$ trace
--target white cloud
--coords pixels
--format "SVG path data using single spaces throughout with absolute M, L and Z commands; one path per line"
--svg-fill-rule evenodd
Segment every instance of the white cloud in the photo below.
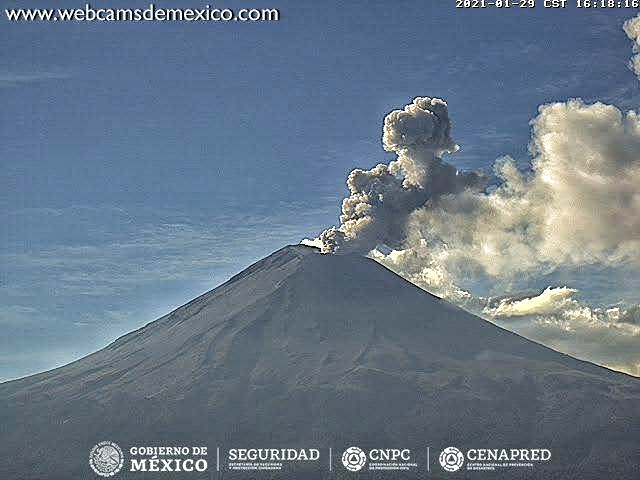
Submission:
M 640 75 L 640 15 L 637 16 L 624 22 L 623 28 L 629 39 L 633 41 L 633 49 L 634 55 L 630 61 L 629 66 L 639 77 Z
M 483 312 L 491 316 L 498 317 L 537 315 L 553 314 L 565 311 L 569 305 L 573 304 L 573 297 L 577 290 L 566 287 L 559 287 L 555 288 L 549 287 L 540 294 L 535 296 L 520 299 L 504 298 L 500 300 L 497 306 L 486 306 Z
M 0 74 L 0 88 L 7 88 L 16 87 L 22 84 L 26 84 L 44 81 L 57 80 L 64 80 L 72 77 L 71 73 L 60 71 L 19 72 L 3 71 Z

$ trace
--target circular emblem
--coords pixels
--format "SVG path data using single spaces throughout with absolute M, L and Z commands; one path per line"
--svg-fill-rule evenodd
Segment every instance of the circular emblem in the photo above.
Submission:
M 464 462 L 464 456 L 462 452 L 458 449 L 454 447 L 446 447 L 441 453 L 439 457 L 439 462 L 442 467 L 445 471 L 452 472 L 459 470 L 462 466 Z
M 367 457 L 363 450 L 357 447 L 353 446 L 346 449 L 343 454 L 341 459 L 344 466 L 347 470 L 354 472 L 358 471 L 362 469 L 366 463 Z
M 97 444 L 90 450 L 89 457 L 89 464 L 92 470 L 98 475 L 104 477 L 111 477 L 120 471 L 124 462 L 124 456 L 122 450 L 116 443 L 109 441 L 102 441 Z

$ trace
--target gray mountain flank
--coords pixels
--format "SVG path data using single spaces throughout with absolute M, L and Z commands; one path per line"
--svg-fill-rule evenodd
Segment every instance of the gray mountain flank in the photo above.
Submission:
M 430 449 L 435 455 L 444 447 L 473 448 L 549 448 L 553 454 L 552 461 L 532 469 L 517 469 L 502 473 L 444 472 L 432 457 L 428 478 L 638 479 L 640 455 L 640 381 L 636 378 L 569 357 L 484 321 L 418 288 L 372 260 L 356 255 L 323 255 L 308 246 L 288 246 L 253 265 L 222 285 L 159 319 L 120 338 L 98 352 L 55 370 L 0 384 L 0 479 L 97 479 L 88 467 L 88 451 L 100 440 L 114 440 L 126 451 L 133 445 L 204 445 L 214 448 L 343 448 L 347 446 Z M 184 478 L 411 478 L 410 474 L 346 472 L 334 456 L 334 470 L 304 466 L 282 473 L 215 473 L 215 454 L 209 454 L 209 470 L 205 475 L 185 474 Z M 183 478 L 173 474 L 127 473 L 126 467 L 113 478 Z

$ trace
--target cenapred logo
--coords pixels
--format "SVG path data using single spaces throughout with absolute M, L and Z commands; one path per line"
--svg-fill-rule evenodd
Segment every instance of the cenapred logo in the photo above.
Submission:
M 446 447 L 441 453 L 439 457 L 439 462 L 443 469 L 448 472 L 454 472 L 460 469 L 464 463 L 464 456 L 462 452 L 455 447 Z
M 92 470 L 98 475 L 104 477 L 111 477 L 118 473 L 122 468 L 124 461 L 124 456 L 122 450 L 116 443 L 109 441 L 102 441 L 97 444 L 90 450 L 89 457 L 89 464 Z
M 344 466 L 347 470 L 354 472 L 358 471 L 362 469 L 366 463 L 367 457 L 364 451 L 358 447 L 353 446 L 346 449 L 343 454 L 341 459 Z

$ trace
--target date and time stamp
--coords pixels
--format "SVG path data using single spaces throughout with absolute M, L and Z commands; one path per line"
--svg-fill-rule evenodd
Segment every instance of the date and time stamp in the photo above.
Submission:
M 541 7 L 551 9 L 564 9 L 573 6 L 580 9 L 629 9 L 640 8 L 640 0 L 455 0 L 455 4 L 456 8 L 466 9 L 485 8 L 511 8 L 532 9 L 537 7 Z

